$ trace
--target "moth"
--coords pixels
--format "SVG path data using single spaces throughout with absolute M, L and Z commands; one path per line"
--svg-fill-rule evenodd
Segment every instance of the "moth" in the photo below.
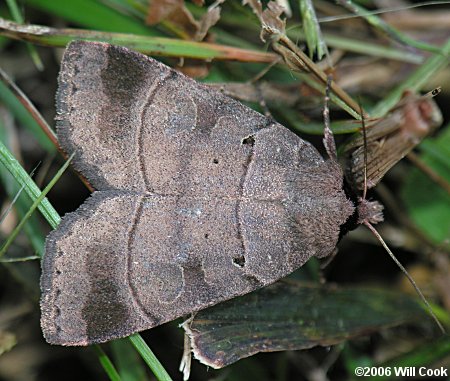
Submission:
M 57 134 L 62 148 L 69 154 L 75 153 L 73 165 L 97 189 L 79 209 L 64 216 L 58 228 L 48 235 L 42 267 L 41 327 L 48 343 L 64 345 L 87 345 L 127 336 L 270 284 L 296 270 L 312 257 L 324 258 L 334 251 L 344 225 L 355 213 L 355 206 L 343 190 L 343 173 L 335 157 L 324 159 L 313 146 L 276 122 L 148 57 L 125 48 L 102 43 L 76 41 L 69 44 L 62 60 L 57 97 Z

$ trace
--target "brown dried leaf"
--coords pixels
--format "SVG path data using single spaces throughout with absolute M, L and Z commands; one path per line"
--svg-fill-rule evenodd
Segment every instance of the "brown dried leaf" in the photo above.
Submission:
M 435 101 L 427 96 L 420 97 L 410 93 L 406 93 L 403 99 L 395 109 L 389 114 L 368 127 L 366 133 L 367 147 L 364 146 L 362 133 L 345 146 L 351 160 L 347 170 L 347 177 L 361 190 L 364 186 L 364 151 L 367 155 L 367 188 L 372 188 L 380 181 L 387 171 L 423 140 L 426 136 L 437 129 L 442 124 L 442 115 Z
M 285 20 L 281 20 L 280 16 L 284 11 L 284 7 L 275 2 L 276 1 L 272 1 L 268 3 L 267 8 L 263 11 L 262 16 L 263 29 L 265 29 L 273 34 L 285 34 L 285 28 L 286 24 Z
M 149 5 L 147 18 L 146 22 L 150 25 L 156 24 L 162 21 L 168 21 L 178 28 L 182 30 L 189 38 L 194 39 L 199 30 L 199 23 L 194 18 L 188 9 L 184 6 L 184 0 L 153 0 Z
M 185 60 L 183 66 L 177 67 L 177 70 L 188 76 L 192 78 L 205 78 L 209 73 L 209 65 L 206 63 L 201 61 L 195 60 Z
M 243 0 L 242 2 L 244 6 L 247 5 L 249 5 L 258 18 L 261 20 L 262 12 L 262 5 L 260 1 L 258 0 Z
M 284 8 L 284 12 L 287 17 L 290 18 L 292 17 L 292 10 L 290 4 L 288 0 L 275 0 L 278 4 Z
M 184 1 L 182 0 L 154 0 L 149 3 L 148 13 L 146 21 L 148 25 L 153 25 L 158 23 L 164 20 L 173 12 L 181 6 L 183 5 Z
M 220 17 L 221 8 L 217 6 L 216 7 L 210 8 L 202 17 L 199 23 L 199 28 L 196 34 L 195 39 L 197 41 L 201 41 L 205 38 L 207 34 L 209 29 L 213 26 L 219 21 Z
M 262 28 L 260 38 L 265 42 L 267 38 L 273 35 L 277 35 L 284 34 L 285 30 L 286 22 L 280 18 L 281 14 L 284 12 L 286 8 L 274 1 L 270 1 L 267 5 L 266 9 L 262 10 L 262 3 L 258 0 L 243 0 L 243 5 L 249 5 L 258 18 L 260 19 Z

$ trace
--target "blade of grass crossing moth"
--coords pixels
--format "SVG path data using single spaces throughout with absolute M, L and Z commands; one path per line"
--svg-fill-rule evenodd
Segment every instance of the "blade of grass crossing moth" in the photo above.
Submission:
M 0 165 L 0 180 L 7 195 L 10 200 L 17 199 L 11 204 L 14 204 L 14 208 L 20 219 L 26 214 L 32 202 L 29 196 L 24 192 L 25 186 L 24 184 L 20 185 L 15 179 L 13 175 L 2 165 Z M 45 238 L 43 235 L 41 227 L 41 221 L 39 220 L 37 215 L 33 215 L 24 227 L 24 231 L 35 253 L 42 256 L 44 251 L 44 244 Z M 4 142 L 8 144 L 10 137 L 8 133 L 8 129 L 4 123 L 3 117 L 0 120 L 0 142 Z M 5 215 L 9 212 L 7 211 Z
M 120 381 L 122 380 L 119 374 L 115 368 L 113 364 L 106 354 L 100 346 L 101 345 L 94 345 L 93 347 L 103 368 L 111 381 Z
M 0 162 L 11 174 L 14 178 L 21 186 L 24 185 L 24 190 L 33 201 L 41 194 L 41 191 L 20 164 L 2 142 L 0 140 Z M 53 228 L 54 228 L 60 223 L 60 217 L 56 211 L 45 197 L 38 205 L 38 209 Z
M 14 20 L 18 23 L 22 24 L 24 23 L 24 19 L 15 0 L 6 0 L 9 10 Z M 31 44 L 27 42 L 26 45 L 31 58 L 36 67 L 39 71 L 43 71 L 44 70 L 44 66 L 34 46 Z
M 135 334 L 130 336 L 129 335 L 129 339 L 133 345 L 142 357 L 154 374 L 156 378 L 160 381 L 173 381 L 169 375 L 157 358 L 139 334 Z
M 191 58 L 210 60 L 214 59 L 225 60 L 235 60 L 245 62 L 271 63 L 277 58 L 273 53 L 264 52 L 211 43 L 202 43 L 171 38 L 136 35 L 123 33 L 105 32 L 100 32 L 93 30 L 69 29 L 61 29 L 39 26 L 41 25 L 20 25 L 0 18 L 0 34 L 15 39 L 28 41 L 46 46 L 63 47 L 69 42 L 75 39 L 82 40 L 102 41 L 117 45 L 125 46 L 143 53 L 149 55 Z
M 134 348 L 130 340 L 124 339 L 117 340 L 114 340 L 109 343 L 112 357 L 117 367 L 120 377 L 127 381 L 140 381 L 146 379 L 146 366 L 138 352 Z
M 3 223 L 3 222 L 6 217 L 11 211 L 15 203 L 16 203 L 25 187 L 26 186 L 22 185 L 14 197 L 11 201 L 10 205 L 8 207 L 0 217 L 0 224 Z M 38 166 L 37 166 L 30 172 L 29 176 L 32 178 Z
M 0 250 L 0 258 L 3 256 L 19 233 L 24 225 L 39 205 L 44 199 L 47 194 L 52 188 L 62 175 L 69 165 L 74 155 L 73 153 L 68 160 L 67 160 L 54 177 L 34 201 L 32 205 L 29 210 L 9 236 L 7 240 L 3 246 Z
M 15 192 L 15 194 L 10 203 L 0 218 L 0 226 L 14 208 L 17 212 L 19 216 L 24 216 L 29 206 L 29 201 L 26 195 L 22 193 L 26 185 L 22 185 L 18 190 L 17 185 L 11 178 L 11 174 L 3 168 L 0 168 L 0 177 L 5 187 L 6 192 L 10 199 Z M 44 238 L 41 233 L 40 224 L 33 214 L 29 219 L 27 224 L 23 228 L 25 233 L 31 244 L 34 250 L 39 255 L 20 258 L 1 259 L 0 262 L 17 262 L 37 259 L 43 256 L 44 249 Z M 39 164 L 29 173 L 31 178 L 39 165 Z

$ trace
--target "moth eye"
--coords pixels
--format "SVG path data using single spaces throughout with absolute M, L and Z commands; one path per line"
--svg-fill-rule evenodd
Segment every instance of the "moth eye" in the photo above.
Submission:
M 213 163 L 216 164 L 220 163 L 219 162 L 219 160 L 215 158 L 214 160 L 213 158 Z
M 205 233 L 204 236 L 205 239 L 208 239 L 209 238 L 209 234 L 207 233 Z
M 241 268 L 244 267 L 245 263 L 245 257 L 242 255 L 234 258 L 233 259 L 233 264 Z

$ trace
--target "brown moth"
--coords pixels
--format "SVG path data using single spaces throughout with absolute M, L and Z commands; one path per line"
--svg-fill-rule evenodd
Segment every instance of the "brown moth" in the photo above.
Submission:
M 313 146 L 274 121 L 144 55 L 109 44 L 77 41 L 69 44 L 62 61 L 57 98 L 57 133 L 61 145 L 68 154 L 75 152 L 74 167 L 86 177 L 97 191 L 77 210 L 64 216 L 59 227 L 47 237 L 41 284 L 41 324 L 44 335 L 49 344 L 84 345 L 103 342 L 144 330 L 272 283 L 300 267 L 312 257 L 326 257 L 334 251 L 343 226 L 356 209 L 343 190 L 343 173 L 334 156 L 325 161 Z

